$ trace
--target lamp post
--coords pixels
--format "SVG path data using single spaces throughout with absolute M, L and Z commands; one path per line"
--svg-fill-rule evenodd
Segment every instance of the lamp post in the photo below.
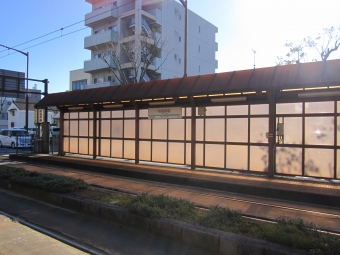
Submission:
M 27 75 L 26 84 L 26 94 L 25 92 L 26 98 L 26 112 L 25 125 L 25 129 L 28 130 L 28 78 L 29 62 L 29 52 L 26 52 L 26 53 L 16 49 L 0 44 L 0 46 L 4 47 L 10 50 L 13 50 L 22 54 L 26 56 L 27 60 L 27 68 L 26 77 Z
M 188 23 L 188 0 L 179 0 L 181 3 L 185 8 L 185 38 L 184 55 L 184 77 L 187 77 L 187 45 Z

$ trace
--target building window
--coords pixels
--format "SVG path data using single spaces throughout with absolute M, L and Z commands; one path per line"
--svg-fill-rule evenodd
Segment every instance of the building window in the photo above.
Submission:
M 179 15 L 179 20 L 181 20 L 181 15 Z
M 179 42 L 181 42 L 181 36 L 179 36 Z
M 80 80 L 78 81 L 73 81 L 72 84 L 72 90 L 80 90 L 83 88 L 81 87 L 87 85 L 87 80 Z
M 111 76 L 108 76 L 108 81 L 111 82 Z
M 13 122 L 11 122 L 11 128 L 15 127 L 15 123 Z
M 201 27 L 199 25 L 199 34 L 201 31 Z
M 11 112 L 11 116 L 15 116 L 15 111 L 13 109 Z
M 198 71 L 200 74 L 201 69 L 199 65 L 198 67 Z
M 98 83 L 97 82 L 97 78 L 94 78 L 94 84 Z

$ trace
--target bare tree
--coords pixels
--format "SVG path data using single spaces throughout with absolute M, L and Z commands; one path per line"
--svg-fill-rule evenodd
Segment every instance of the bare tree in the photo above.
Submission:
M 275 63 L 278 65 L 282 65 L 295 64 L 300 63 L 300 62 L 305 60 L 305 57 L 308 55 L 304 52 L 304 48 L 303 44 L 294 45 L 293 43 L 286 42 L 284 46 L 289 48 L 289 52 L 286 55 L 287 58 L 285 59 L 281 56 L 282 57 L 277 57 L 278 61 L 278 62 Z
M 150 73 L 155 73 L 163 64 L 173 49 L 166 47 L 167 39 L 162 38 L 158 33 L 153 33 L 150 35 L 146 35 L 144 31 L 139 34 L 134 34 L 134 31 L 130 31 L 130 35 L 117 39 L 117 41 L 112 41 L 96 48 L 100 57 L 108 66 L 110 70 L 121 84 L 143 82 L 148 71 Z M 154 62 L 157 57 L 161 57 L 161 53 L 164 53 L 163 62 L 158 66 L 154 66 Z

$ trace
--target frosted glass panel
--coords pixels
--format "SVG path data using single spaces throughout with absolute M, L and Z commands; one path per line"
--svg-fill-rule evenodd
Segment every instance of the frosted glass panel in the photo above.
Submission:
M 122 110 L 118 110 L 116 111 L 112 111 L 112 118 L 123 118 L 123 111 Z
M 191 144 L 187 143 L 186 144 L 186 160 L 185 164 L 190 165 L 191 165 Z
M 334 111 L 334 102 L 306 102 L 305 105 L 305 113 L 333 113 Z
M 302 150 L 303 149 L 299 148 L 277 147 L 276 152 L 276 173 L 294 175 L 302 175 Z
M 101 111 L 101 118 L 111 118 L 111 111 Z
M 225 156 L 224 149 L 224 145 L 220 145 L 206 144 L 205 149 L 205 166 L 208 167 L 224 168 L 224 154 Z
M 226 167 L 227 169 L 236 170 L 247 170 L 248 166 L 247 167 L 248 159 L 248 146 L 228 145 L 227 144 L 226 151 Z
M 84 136 L 88 137 L 89 125 L 88 121 L 86 120 L 83 120 L 79 121 L 79 136 Z
M 184 134 L 185 130 L 184 126 L 185 120 L 183 119 L 169 119 L 169 140 L 184 140 Z
M 184 164 L 184 143 L 170 143 L 168 144 L 169 148 L 168 163 L 183 164 Z
M 93 119 L 93 112 L 89 112 L 89 119 Z
M 268 170 L 268 147 L 264 146 L 259 147 L 255 146 L 251 146 L 250 149 L 250 169 L 251 171 L 255 171 L 264 172 Z
M 223 142 L 225 138 L 224 136 L 225 132 L 225 126 L 224 128 L 225 121 L 224 117 L 223 119 L 206 119 L 205 126 L 205 132 L 206 130 L 205 139 L 207 141 L 218 141 Z
M 281 104 L 277 104 L 276 107 L 276 113 L 279 114 L 302 114 L 302 103 L 283 103 Z
M 146 109 L 141 109 L 143 110 L 139 110 L 139 114 L 140 116 L 139 115 L 140 118 L 144 117 L 148 117 L 148 110 Z
M 186 110 L 186 115 L 187 117 L 191 116 L 191 114 L 192 108 L 190 107 L 185 108 Z
M 108 157 L 110 157 L 110 140 L 108 139 L 101 139 L 101 144 L 100 142 L 101 147 L 100 148 L 101 156 Z
M 152 142 L 152 161 L 162 162 L 166 162 L 167 150 L 167 143 L 163 142 Z
M 64 122 L 64 136 L 69 136 L 69 121 L 67 120 L 65 121 Z
M 135 138 L 135 120 L 124 120 L 124 138 Z
M 336 126 L 337 132 L 337 144 L 339 147 L 340 143 L 340 117 L 337 117 L 337 128 Z
M 250 142 L 253 143 L 267 143 L 268 141 L 265 134 L 268 132 L 268 126 L 269 126 L 268 122 L 268 118 L 251 118 L 250 121 Z
M 111 129 L 112 127 L 112 137 L 117 138 L 122 138 L 123 136 L 123 120 L 112 120 Z
M 284 120 L 284 144 L 302 144 L 302 118 L 298 117 L 285 117 Z
M 70 153 L 78 153 L 78 138 L 70 138 Z
M 135 110 L 125 110 L 124 113 L 124 118 L 134 118 L 135 116 Z
M 144 120 L 140 120 L 139 125 L 139 131 L 140 139 L 151 139 L 151 120 L 146 120 L 142 119 Z
M 158 120 L 152 120 L 153 125 L 152 128 L 152 138 L 155 139 L 167 139 L 167 120 L 165 119 L 160 119 Z
M 333 145 L 334 143 L 334 118 L 332 117 L 306 117 L 305 120 L 305 144 L 326 145 Z
M 339 179 L 340 179 L 340 150 L 337 150 L 337 174 L 336 178 Z
M 228 118 L 227 121 L 227 142 L 247 142 L 248 140 L 248 119 L 246 118 Z
M 192 120 L 188 119 L 184 121 L 186 121 L 186 140 L 190 140 L 191 142 L 191 121 Z
M 250 108 L 250 114 L 253 115 L 262 115 L 269 114 L 269 105 L 267 104 L 262 104 L 260 105 L 251 105 Z
M 223 106 L 217 106 L 215 107 L 206 107 L 206 116 L 224 116 L 225 114 L 225 107 Z
M 89 137 L 93 137 L 93 122 L 94 121 L 90 120 L 88 125 L 89 131 Z
M 204 128 L 203 126 L 204 120 L 202 119 L 197 119 L 196 122 L 196 140 L 199 141 L 203 141 Z
M 126 141 L 125 139 L 124 144 L 124 158 L 133 159 L 135 159 L 135 141 Z
M 78 112 L 71 112 L 70 115 L 70 119 L 78 119 Z
M 93 139 L 89 139 L 89 146 L 88 144 L 89 148 L 89 155 L 93 155 Z
M 111 157 L 120 158 L 122 158 L 123 153 L 122 155 L 123 145 L 122 140 L 111 140 Z
M 242 105 L 238 106 L 227 106 L 227 115 L 248 115 L 248 106 L 246 105 Z
M 196 165 L 199 166 L 203 166 L 203 144 L 196 144 Z
M 139 156 L 140 160 L 151 161 L 151 142 L 145 141 L 140 141 L 139 146 Z
M 86 154 L 87 156 L 88 152 L 88 139 L 86 138 L 80 138 L 79 141 L 79 153 L 82 154 Z
M 64 137 L 64 148 L 63 149 L 65 153 L 69 153 L 70 152 L 69 149 L 69 138 L 68 137 Z
M 333 178 L 334 176 L 334 150 L 328 149 L 312 149 L 306 148 L 305 151 L 305 175 L 307 176 L 311 176 L 329 178 Z
M 70 123 L 70 136 L 78 136 L 78 120 L 74 121 L 71 120 Z
M 69 113 L 64 113 L 64 119 L 69 119 L 70 115 Z
M 88 117 L 88 112 L 79 112 L 79 118 L 83 119 L 87 119 Z
M 101 137 L 110 137 L 110 122 L 112 121 L 108 120 L 102 120 L 101 123 Z

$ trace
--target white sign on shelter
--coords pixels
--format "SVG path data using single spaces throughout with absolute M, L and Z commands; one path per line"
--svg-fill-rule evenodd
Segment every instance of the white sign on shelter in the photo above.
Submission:
M 182 118 L 182 107 L 170 107 L 166 108 L 149 108 L 148 111 L 148 119 L 163 119 L 178 118 Z

